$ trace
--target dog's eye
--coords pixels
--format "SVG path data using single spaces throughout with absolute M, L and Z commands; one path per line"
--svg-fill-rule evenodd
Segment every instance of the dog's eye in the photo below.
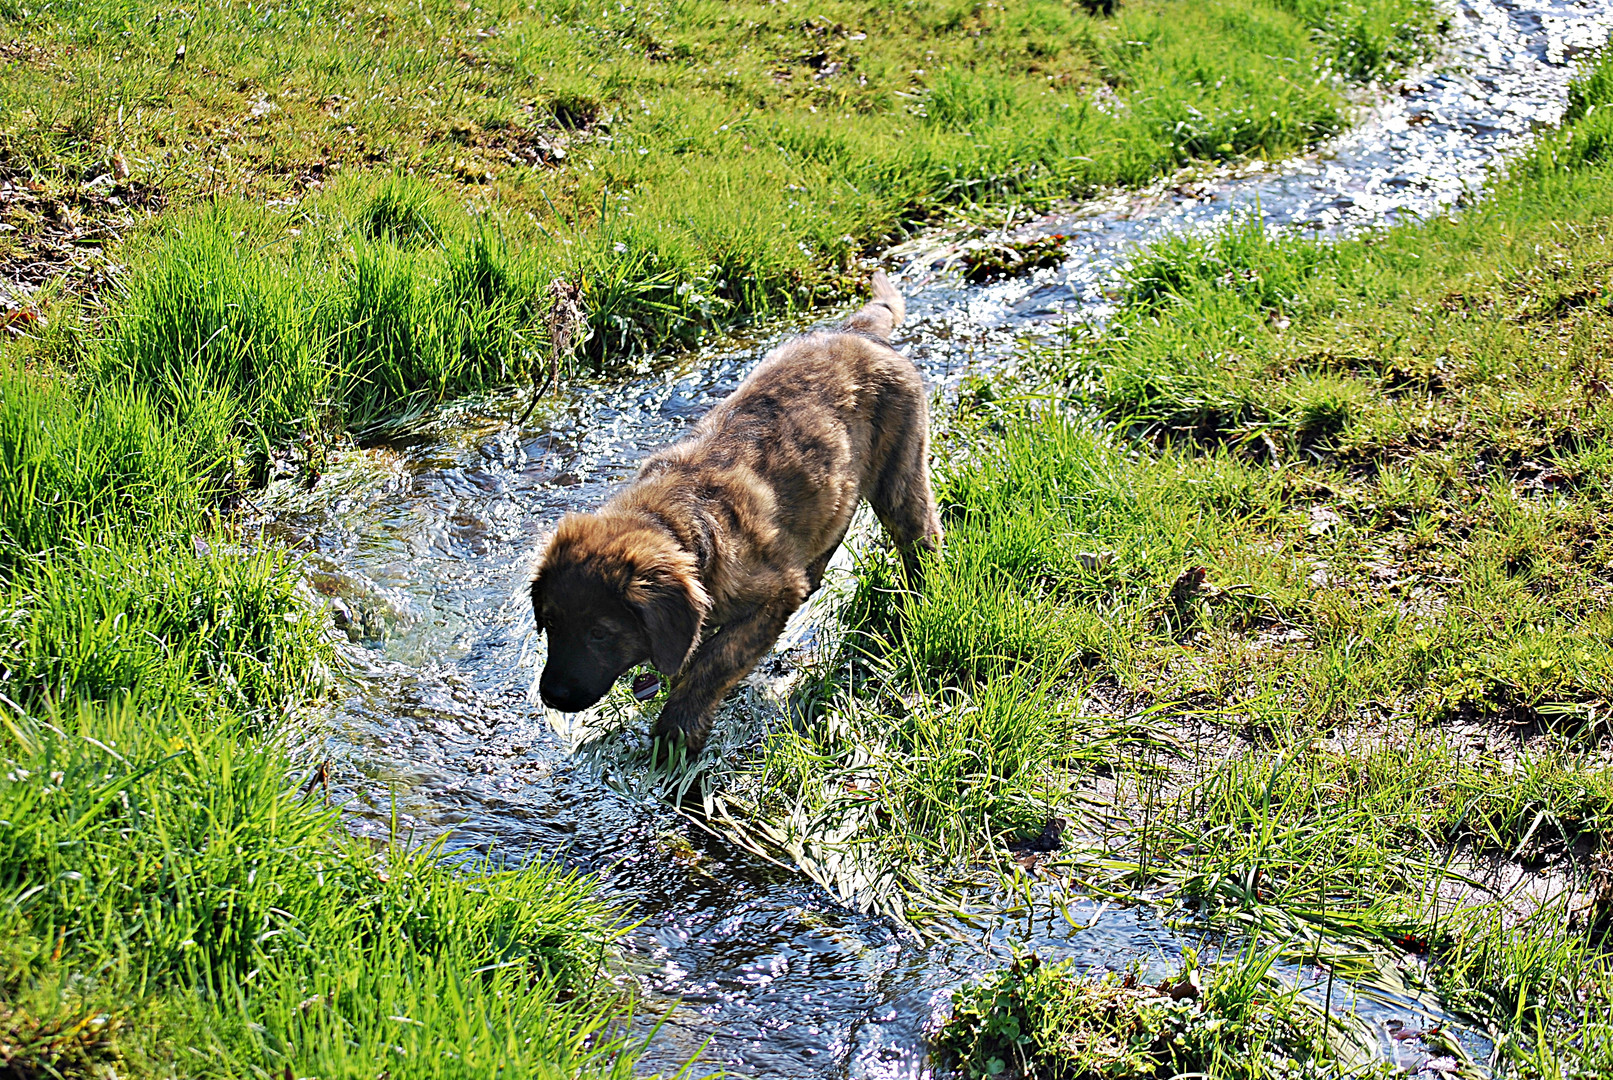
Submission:
M 594 642 L 602 642 L 608 637 L 608 632 L 602 627 L 596 626 L 589 631 L 589 639 Z

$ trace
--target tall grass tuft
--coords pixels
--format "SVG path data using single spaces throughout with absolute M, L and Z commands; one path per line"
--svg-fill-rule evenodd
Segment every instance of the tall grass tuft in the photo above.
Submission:
M 188 400 L 183 427 L 173 423 L 173 414 L 146 392 L 115 385 L 83 397 L 61 377 L 0 365 L 0 465 L 8 480 L 0 489 L 0 568 L 9 568 L 25 557 L 48 554 L 62 543 L 105 528 L 153 534 L 193 525 L 196 511 L 228 492 L 237 446 L 230 433 L 234 414 L 229 402 L 208 395 Z
M 227 212 L 212 209 L 181 225 L 121 284 L 97 379 L 127 381 L 177 407 L 208 396 L 232 401 L 242 422 L 271 439 L 281 439 L 312 418 L 331 393 L 331 373 L 324 361 L 325 344 L 308 315 L 327 300 L 321 282 L 304 280 L 239 234 Z
M 362 422 L 382 418 L 390 410 L 439 401 L 450 395 L 483 386 L 509 384 L 528 374 L 538 315 L 535 290 L 519 276 L 502 245 L 482 234 L 438 251 L 422 252 L 383 243 L 357 242 L 322 320 L 329 364 L 351 422 Z
M 357 225 L 360 232 L 373 241 L 391 241 L 399 245 L 417 246 L 437 243 L 439 230 L 433 190 L 423 182 L 405 173 L 385 177 L 365 199 L 357 217 Z
M 216 208 L 184 220 L 154 244 L 119 289 L 95 378 L 126 382 L 178 409 L 205 398 L 233 411 L 235 425 L 262 449 L 332 418 L 358 427 L 478 388 L 516 383 L 528 376 L 543 339 L 540 276 L 497 235 L 479 226 L 456 236 L 429 224 L 421 190 L 388 179 L 354 219 L 324 218 L 324 231 L 299 242 L 285 234 L 283 224 L 243 208 Z

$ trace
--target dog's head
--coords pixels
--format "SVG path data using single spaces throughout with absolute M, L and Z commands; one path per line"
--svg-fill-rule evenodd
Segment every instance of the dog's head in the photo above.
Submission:
M 665 675 L 677 674 L 696 645 L 709 601 L 699 579 L 696 558 L 658 530 L 632 520 L 596 515 L 569 515 L 560 522 L 531 585 L 531 595 L 538 628 L 548 635 L 548 657 L 538 688 L 546 705 L 570 713 L 594 705 L 623 673 L 647 660 Z

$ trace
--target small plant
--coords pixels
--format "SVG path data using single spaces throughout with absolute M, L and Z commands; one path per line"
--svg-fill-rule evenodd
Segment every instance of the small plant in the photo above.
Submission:
M 430 212 L 431 191 L 425 184 L 406 175 L 395 175 L 383 181 L 361 210 L 357 222 L 359 230 L 372 240 L 389 240 L 400 245 L 419 246 L 438 242 L 438 231 Z
M 1036 269 L 1060 266 L 1065 258 L 1065 235 L 1056 233 L 1017 241 L 1005 241 L 968 249 L 962 256 L 964 280 L 976 283 L 1023 275 Z
M 1329 1044 L 1321 1013 L 1269 974 L 1274 954 L 1251 950 L 1206 972 L 1193 950 L 1186 950 L 1180 971 L 1151 985 L 1136 966 L 1120 973 L 1081 974 L 1069 960 L 1047 965 L 1034 955 L 1020 955 L 1005 969 L 954 993 L 953 1013 L 934 1038 L 935 1049 L 956 1074 L 975 1080 L 993 1077 L 1072 1080 L 1152 1080 L 1161 1076 L 1201 1074 L 1227 1078 L 1318 1074 L 1337 1056 Z

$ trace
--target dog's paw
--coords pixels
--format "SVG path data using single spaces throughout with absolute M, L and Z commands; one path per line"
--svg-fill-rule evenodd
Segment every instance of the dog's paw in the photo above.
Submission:
M 668 714 L 674 712 L 670 707 L 663 711 L 655 726 L 654 735 L 658 741 L 671 745 L 681 745 L 689 759 L 697 757 L 703 749 L 711 726 L 711 719 L 707 717 L 688 718 Z

